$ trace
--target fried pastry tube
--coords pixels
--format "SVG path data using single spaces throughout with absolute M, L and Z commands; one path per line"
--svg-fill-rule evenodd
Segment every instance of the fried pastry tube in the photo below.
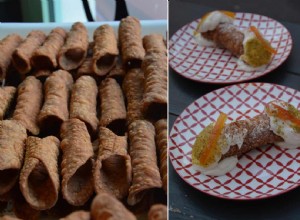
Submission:
M 37 123 L 37 118 L 40 111 L 43 99 L 42 83 L 37 79 L 33 76 L 29 76 L 18 86 L 18 95 L 16 107 L 13 115 L 13 119 L 16 120 L 26 128 L 30 133 L 34 135 L 38 135 L 40 131 L 39 127 Z
M 93 135 L 97 131 L 98 121 L 96 109 L 97 103 L 97 98 L 98 90 L 96 82 L 91 76 L 82 76 L 77 79 L 73 86 L 70 104 L 70 118 L 76 118 L 81 120 L 86 123 L 88 129 Z
M 58 58 L 59 66 L 63 69 L 68 70 L 72 70 L 77 68 L 82 64 L 84 60 L 87 55 L 87 52 L 89 44 L 88 37 L 88 33 L 86 27 L 81 22 L 77 22 L 72 25 L 72 27 L 67 36 L 65 43 L 62 47 L 59 53 Z
M 66 35 L 67 37 L 67 32 L 63 29 L 59 27 L 57 27 L 52 30 L 43 44 L 43 45 L 36 49 L 32 56 L 31 60 L 32 66 L 36 68 L 37 69 L 54 69 L 58 66 L 57 61 L 57 56 L 59 52 L 65 41 Z
M 26 139 L 26 148 L 25 161 L 22 169 L 20 175 L 20 189 L 24 197 L 30 206 L 38 210 L 45 210 L 50 208 L 54 206 L 58 199 L 59 187 L 58 159 L 59 151 L 59 140 L 53 136 L 49 136 L 45 138 L 40 138 L 31 136 Z
M 19 46 L 22 41 L 22 38 L 17 34 L 12 34 L 5 37 L 5 38 L 0 41 L 0 79 L 4 80 L 9 66 L 11 62 L 13 53 L 18 46 Z
M 105 24 L 97 28 L 94 32 L 94 38 L 93 59 L 93 69 L 96 74 L 101 75 L 105 75 L 115 66 L 119 52 L 117 44 L 117 40 L 113 29 L 110 25 Z
M 156 141 L 156 145 L 158 149 L 160 161 L 160 171 L 162 179 L 163 184 L 163 188 L 166 194 L 168 192 L 167 188 L 168 186 L 168 182 L 167 163 L 168 163 L 167 158 L 167 119 L 161 119 L 155 123 L 156 137 L 155 136 Z
M 3 120 L 5 115 L 6 114 L 14 99 L 16 92 L 16 88 L 12 86 L 5 86 L 0 88 L 0 120 Z
M 44 83 L 47 78 L 52 74 L 52 71 L 48 69 L 41 69 L 36 71 L 35 71 L 33 75 L 39 80 Z
M 113 196 L 109 194 L 105 193 L 99 193 L 94 199 L 91 206 L 91 219 L 104 219 L 117 220 L 121 219 L 128 220 L 136 220 L 136 217 L 128 210 L 126 208 L 122 203 Z
M 143 103 L 142 110 L 145 117 L 152 120 L 156 120 L 167 117 L 167 57 L 163 54 L 155 53 L 147 54 L 143 62 L 142 66 L 145 76 L 144 86 Z
M 84 123 L 78 119 L 69 119 L 62 124 L 61 131 L 61 148 L 63 153 L 61 166 L 62 168 L 62 182 L 61 184 L 62 188 L 62 192 L 64 199 L 68 201 L 68 203 L 75 206 L 79 206 L 84 205 L 87 201 L 92 195 L 94 190 L 93 183 L 93 177 L 92 173 L 93 163 L 93 149 L 89 134 L 86 127 Z
M 122 19 L 120 23 L 119 30 L 119 40 L 121 48 L 122 60 L 126 67 L 140 67 L 143 59 L 145 55 L 145 51 L 143 47 L 143 44 L 141 34 L 141 26 L 140 22 L 137 18 L 130 16 L 127 17 Z
M 110 78 L 106 78 L 106 79 L 102 81 L 99 90 L 101 106 L 101 114 L 99 122 L 99 125 L 108 128 L 118 135 L 124 135 L 126 128 L 126 109 L 123 94 L 121 89 L 119 85 L 115 79 Z
M 27 136 L 26 129 L 22 125 L 17 122 L 13 120 L 4 120 L 0 122 L 0 195 L 7 193 L 13 188 L 19 177 L 19 173 L 23 164 L 23 160 L 25 147 L 25 143 Z
M 87 57 L 82 64 L 78 69 L 77 71 L 76 78 L 80 78 L 78 77 L 85 75 L 94 76 L 96 75 L 93 69 L 93 61 L 92 57 Z
M 31 63 L 30 61 L 33 54 L 36 49 L 45 41 L 46 37 L 45 33 L 41 31 L 37 30 L 33 30 L 28 34 L 26 38 L 18 47 L 14 52 L 12 58 L 13 63 L 15 68 L 17 69 L 19 73 L 24 74 L 30 72 L 31 68 Z
M 156 205 L 152 205 L 148 213 L 148 220 L 167 220 L 167 215 L 168 209 L 167 211 L 167 206 L 162 204 L 154 204 Z
M 145 120 L 136 120 L 130 124 L 128 130 L 129 130 L 130 150 L 130 154 L 132 162 L 133 174 L 133 179 L 132 184 L 129 190 L 129 195 L 127 201 L 129 205 L 134 205 L 142 201 L 147 195 L 151 193 L 151 190 L 162 187 L 162 183 L 157 163 L 156 149 L 155 142 L 155 130 L 153 125 L 149 122 Z
M 53 134 L 58 134 L 61 125 L 63 121 L 67 120 L 69 117 L 68 105 L 70 93 L 72 87 L 73 81 L 71 74 L 63 70 L 59 70 L 54 72 L 49 76 L 45 82 L 44 86 L 45 96 L 45 100 L 42 108 L 39 114 L 38 118 L 38 122 L 42 131 L 46 133 Z
M 65 218 L 60 218 L 60 220 L 89 220 L 91 219 L 90 214 L 90 212 L 81 210 L 73 212 L 67 216 L 63 217 Z
M 165 45 L 163 36 L 160 34 L 151 34 L 143 37 L 143 45 L 146 51 L 146 53 L 161 53 L 167 55 L 167 49 Z
M 95 191 L 98 193 L 106 192 L 114 195 L 117 199 L 122 199 L 128 195 L 128 191 L 131 183 L 132 175 L 131 161 L 127 151 L 128 145 L 126 136 L 118 136 L 108 129 L 104 127 L 99 127 L 99 147 L 98 156 L 95 164 L 94 171 L 94 179 Z
M 127 123 L 128 125 L 135 120 L 139 119 L 143 119 L 143 115 L 142 111 L 141 104 L 143 97 L 144 75 L 144 74 L 142 70 L 138 68 L 139 69 L 130 69 L 127 73 L 124 79 L 122 86 L 127 102 Z

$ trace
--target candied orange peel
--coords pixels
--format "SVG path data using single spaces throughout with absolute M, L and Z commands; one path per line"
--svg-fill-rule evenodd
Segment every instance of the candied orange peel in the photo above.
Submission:
M 268 41 L 264 39 L 264 38 L 259 31 L 255 26 L 250 26 L 250 31 L 252 31 L 260 42 L 262 43 L 265 49 L 271 53 L 275 54 L 278 52 L 273 48 L 271 47 Z
M 277 105 L 273 104 L 272 104 L 274 108 L 273 112 L 270 108 L 270 104 L 268 104 L 266 108 L 268 114 L 271 114 L 269 115 L 274 116 L 280 118 L 281 120 L 285 120 L 289 121 L 295 125 L 296 126 L 300 128 L 300 119 L 297 118 L 287 110 Z
M 225 113 L 221 113 L 218 118 L 214 126 L 209 138 L 208 144 L 204 149 L 202 154 L 200 154 L 199 161 L 201 165 L 205 165 L 209 159 L 214 153 L 217 149 L 216 149 L 218 145 L 218 140 L 220 139 L 222 132 L 223 128 L 225 127 L 225 123 L 227 119 L 227 115 Z

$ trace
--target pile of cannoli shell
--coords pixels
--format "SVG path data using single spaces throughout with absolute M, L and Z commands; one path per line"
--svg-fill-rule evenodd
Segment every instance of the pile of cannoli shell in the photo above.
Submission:
M 137 219 L 141 215 L 147 214 L 149 219 L 167 219 L 167 187 L 168 183 L 167 170 L 167 52 L 165 40 L 162 35 L 155 33 L 143 37 L 140 21 L 136 18 L 130 16 L 121 20 L 117 34 L 109 24 L 100 25 L 94 32 L 90 43 L 87 29 L 83 23 L 77 22 L 68 30 L 58 27 L 48 33 L 38 30 L 33 30 L 24 37 L 14 34 L 9 35 L 0 41 L 0 78 L 2 82 L 0 93 L 0 201 L 7 205 L 7 211 L 13 210 L 3 219 L 38 219 L 48 216 L 59 219 Z

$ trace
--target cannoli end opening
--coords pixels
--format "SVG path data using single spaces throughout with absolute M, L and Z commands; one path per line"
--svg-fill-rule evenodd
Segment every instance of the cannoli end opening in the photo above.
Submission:
M 42 135 L 46 136 L 50 135 L 54 135 L 55 136 L 59 135 L 60 131 L 61 124 L 63 123 L 63 120 L 53 115 L 51 115 L 46 117 L 41 121 L 40 126 Z
M 53 69 L 54 67 L 51 61 L 48 56 L 42 55 L 38 56 L 33 56 L 31 61 L 33 66 L 37 68 L 38 69 Z
M 120 136 L 124 136 L 126 131 L 126 119 L 118 119 L 114 120 L 110 123 L 107 125 L 107 129 L 108 128 L 112 131 L 117 135 Z
M 14 168 L 10 169 L 0 170 L 0 195 L 1 195 L 8 192 L 15 184 L 17 182 L 19 174 L 19 170 L 17 169 L 12 169 Z
M 155 103 L 155 102 L 150 104 L 145 112 L 145 117 L 147 118 L 155 121 L 163 118 L 167 118 L 167 104 L 165 103 Z
M 126 63 L 126 67 L 129 69 L 140 68 L 142 63 L 142 60 L 138 59 L 132 59 L 128 60 L 128 62 Z
M 13 55 L 13 59 L 15 66 L 15 67 L 19 67 L 17 68 L 21 73 L 25 73 L 29 68 L 29 65 L 23 58 L 18 55 L 19 54 L 14 53 Z
M 96 72 L 101 73 L 104 75 L 108 73 L 114 66 L 115 65 L 117 60 L 117 56 L 110 54 L 106 54 L 106 55 L 101 57 L 101 58 L 96 61 L 96 67 L 98 71 Z

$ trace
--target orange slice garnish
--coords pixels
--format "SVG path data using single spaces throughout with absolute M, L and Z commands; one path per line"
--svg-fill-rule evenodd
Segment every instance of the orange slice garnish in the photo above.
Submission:
M 200 28 L 204 22 L 205 20 L 212 12 L 209 12 L 203 15 L 201 19 L 197 26 L 197 27 L 194 32 L 194 34 L 195 36 L 198 32 Z M 223 13 L 224 14 L 229 17 L 234 18 L 235 18 L 235 13 L 230 11 L 220 10 L 219 12 Z
M 212 130 L 211 134 L 209 138 L 208 144 L 204 149 L 202 154 L 200 155 L 199 160 L 200 164 L 203 165 L 207 164 L 207 163 L 211 157 L 217 149 L 216 149 L 218 145 L 218 141 L 221 135 L 222 131 L 225 126 L 225 123 L 227 119 L 227 115 L 223 113 L 221 113 L 216 122 Z
M 250 26 L 250 31 L 252 31 L 260 42 L 262 43 L 265 49 L 271 53 L 275 54 L 278 52 L 273 48 L 271 47 L 269 43 L 265 40 L 259 31 L 255 26 Z
M 300 128 L 300 119 L 297 118 L 287 110 L 277 105 L 273 104 L 272 104 L 275 110 L 272 111 L 268 105 L 267 104 L 266 109 L 267 113 L 273 116 L 280 118 L 281 120 L 285 120 L 289 121 L 295 125 Z

